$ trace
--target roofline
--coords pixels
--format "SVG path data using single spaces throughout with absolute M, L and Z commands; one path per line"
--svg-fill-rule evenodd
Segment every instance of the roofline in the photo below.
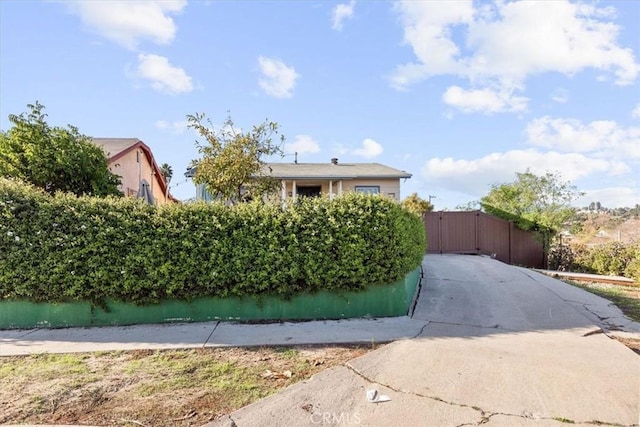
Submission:
M 402 171 L 403 173 L 384 175 L 357 175 L 353 176 L 335 175 L 320 175 L 316 176 L 310 175 L 273 175 L 275 174 L 266 175 L 278 179 L 287 179 L 326 180 L 334 179 L 335 180 L 373 179 L 407 179 L 412 177 L 412 174 Z M 197 165 L 188 168 L 184 175 L 188 178 L 194 178 Z M 279 163 L 268 163 L 265 165 L 276 164 L 281 164 Z M 312 165 L 317 163 L 308 163 Z
M 270 175 L 271 177 L 279 179 L 287 179 L 294 180 L 292 179 L 317 180 L 345 180 L 368 179 L 402 179 L 411 178 L 412 174 L 407 173 L 402 175 L 398 174 L 394 175 L 366 175 L 346 176 L 338 175 L 330 176 L 294 175 Z

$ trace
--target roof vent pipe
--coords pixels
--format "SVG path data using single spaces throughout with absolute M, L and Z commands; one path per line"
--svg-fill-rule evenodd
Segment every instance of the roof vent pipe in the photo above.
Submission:
M 338 163 L 338 158 L 334 158 L 336 157 L 332 158 L 331 159 L 331 163 L 335 165 L 339 164 Z

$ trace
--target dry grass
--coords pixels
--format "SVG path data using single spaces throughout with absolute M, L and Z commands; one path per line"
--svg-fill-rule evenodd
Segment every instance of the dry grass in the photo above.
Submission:
M 370 348 L 347 346 L 329 347 L 257 348 L 242 348 L 54 354 L 0 358 L 0 423 L 35 423 L 62 424 L 182 426 L 203 424 L 309 377 L 322 370 L 345 362 L 366 353 Z
M 601 283 L 596 283 L 578 282 L 574 280 L 567 280 L 566 282 L 574 286 L 579 287 L 587 291 L 595 294 L 611 301 L 627 316 L 636 322 L 640 322 L 640 286 L 616 285 Z

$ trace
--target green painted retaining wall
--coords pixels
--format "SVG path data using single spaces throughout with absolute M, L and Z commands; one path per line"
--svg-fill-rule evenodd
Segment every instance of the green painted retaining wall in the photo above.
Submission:
M 85 302 L 57 303 L 35 303 L 23 301 L 0 301 L 0 329 L 10 329 L 44 327 L 75 327 L 205 321 L 216 320 L 239 321 L 330 319 L 367 317 L 385 317 L 406 315 L 413 300 L 420 277 L 420 268 L 416 268 L 403 279 L 391 284 L 370 286 L 363 291 L 335 293 L 324 291 L 313 294 L 302 294 L 285 301 L 274 296 L 215 298 L 202 298 L 190 301 L 170 300 L 151 305 L 137 306 L 133 304 L 113 301 L 107 301 L 107 310 Z

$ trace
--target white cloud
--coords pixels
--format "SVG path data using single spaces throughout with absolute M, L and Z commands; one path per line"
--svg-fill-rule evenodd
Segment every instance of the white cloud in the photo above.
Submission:
M 615 121 L 601 120 L 585 124 L 575 119 L 544 117 L 535 119 L 528 124 L 525 131 L 530 144 L 537 146 L 569 152 L 579 152 L 590 153 L 601 158 L 610 158 L 623 160 L 628 159 L 640 159 L 640 127 L 625 127 L 618 125 Z
M 463 67 L 456 60 L 460 53 L 459 48 L 450 36 L 450 26 L 472 23 L 474 11 L 472 1 L 463 1 L 451 2 L 444 8 L 439 2 L 422 2 L 404 1 L 395 4 L 395 9 L 399 14 L 404 30 L 404 42 L 411 46 L 418 62 L 405 64 L 398 67 L 391 79 L 392 86 L 401 89 L 412 83 L 440 74 L 463 74 Z
M 166 44 L 172 41 L 176 32 L 176 26 L 170 14 L 179 14 L 187 4 L 187 0 L 145 0 L 141 1 L 97 0 L 89 1 L 79 0 L 66 3 L 75 14 L 79 15 L 82 22 L 88 29 L 129 49 L 135 49 L 142 38 L 157 44 Z
M 354 12 L 355 0 L 353 0 L 348 3 L 339 4 L 334 7 L 332 11 L 332 28 L 338 31 L 342 30 L 343 22 L 347 19 L 351 19 Z
M 422 170 L 422 176 L 430 183 L 445 189 L 462 192 L 477 197 L 486 194 L 490 185 L 495 183 L 510 182 L 514 180 L 516 172 L 523 172 L 528 169 L 535 174 L 541 175 L 549 171 L 561 171 L 563 179 L 571 181 L 597 173 L 617 175 L 629 172 L 629 168 L 619 161 L 589 158 L 583 154 L 575 153 L 542 152 L 535 149 L 514 150 L 503 153 L 494 153 L 475 159 L 434 158 L 428 161 Z
M 164 120 L 157 120 L 155 123 L 156 128 L 162 130 L 166 130 L 170 131 L 175 134 L 181 134 L 187 129 L 188 125 L 188 121 L 185 120 L 169 122 Z
M 636 119 L 640 119 L 640 103 L 638 103 L 632 111 L 631 116 L 631 117 Z
M 618 85 L 631 84 L 638 76 L 640 69 L 632 49 L 618 45 L 619 26 L 612 21 L 612 9 L 593 6 L 578 2 L 559 1 L 551 2 L 498 2 L 481 4 L 467 0 L 448 3 L 446 8 L 438 2 L 401 1 L 395 7 L 404 30 L 404 42 L 411 47 L 416 61 L 397 66 L 389 82 L 397 89 L 406 89 L 409 85 L 437 75 L 452 75 L 468 80 L 476 91 L 487 87 L 511 93 L 515 90 L 524 90 L 525 81 L 529 76 L 549 72 L 556 72 L 571 76 L 586 69 L 594 69 L 613 77 Z
M 404 27 L 404 40 L 412 47 L 418 62 L 410 65 L 421 67 L 419 75 L 410 75 L 407 83 L 417 79 L 442 74 L 454 74 L 474 80 L 481 79 L 496 79 L 506 84 L 519 85 L 528 75 L 545 72 L 557 72 L 572 75 L 586 68 L 593 68 L 605 71 L 613 71 L 619 84 L 627 84 L 635 80 L 640 70 L 640 65 L 636 62 L 631 49 L 617 45 L 618 26 L 609 20 L 611 9 L 593 7 L 577 2 L 500 2 L 475 8 L 471 0 L 452 3 L 451 7 L 444 8 L 437 2 L 401 2 L 397 8 Z M 463 56 L 453 36 L 454 26 L 466 26 L 465 39 L 458 43 L 474 53 Z M 402 67 L 395 76 L 403 77 Z
M 503 90 L 498 92 L 488 88 L 484 89 L 476 89 L 466 90 L 457 86 L 452 86 L 447 89 L 442 98 L 445 103 L 467 113 L 476 112 L 482 112 L 488 114 L 500 112 L 518 112 L 525 111 L 527 107 L 528 98 L 519 96 L 514 96 L 510 93 Z
M 297 152 L 298 154 L 309 153 L 316 153 L 320 151 L 320 147 L 318 143 L 312 139 L 312 137 L 308 135 L 296 135 L 293 143 L 287 143 L 286 146 L 288 152 Z
M 261 74 L 259 81 L 260 87 L 269 95 L 278 98 L 290 98 L 299 75 L 293 68 L 276 59 L 261 56 L 258 58 Z
M 381 144 L 370 138 L 366 138 L 362 143 L 362 147 L 354 150 L 352 150 L 352 154 L 369 159 L 375 157 L 383 153 L 383 148 Z
M 149 80 L 153 89 L 160 92 L 172 94 L 191 92 L 194 88 L 191 79 L 182 68 L 171 65 L 167 58 L 162 56 L 151 54 L 138 54 L 138 64 L 133 74 L 134 77 Z

